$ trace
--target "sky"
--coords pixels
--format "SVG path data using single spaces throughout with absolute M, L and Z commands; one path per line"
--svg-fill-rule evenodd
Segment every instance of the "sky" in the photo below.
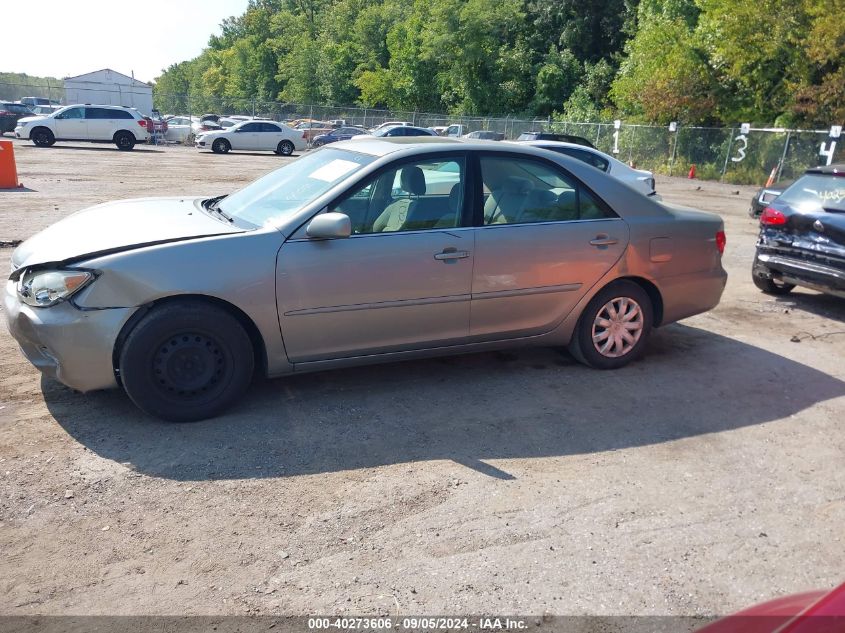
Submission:
M 16 72 L 39 76 L 65 77 L 78 75 L 104 68 L 109 68 L 143 81 L 152 81 L 171 64 L 195 57 L 207 46 L 209 35 L 220 32 L 219 24 L 225 17 L 243 14 L 249 0 L 180 0 L 148 3 L 108 0 L 41 0 L 25 11 L 31 26 L 25 27 L 20 19 L 9 21 L 0 38 L 0 72 Z M 19 19 L 24 6 L 18 2 L 16 11 Z M 37 28 L 30 23 L 37 20 Z

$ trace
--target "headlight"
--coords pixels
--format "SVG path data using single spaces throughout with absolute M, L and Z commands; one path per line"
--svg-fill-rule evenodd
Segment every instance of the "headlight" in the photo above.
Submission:
M 96 277 L 92 272 L 80 270 L 34 270 L 25 272 L 21 277 L 18 287 L 18 293 L 24 303 L 34 307 L 47 307 L 52 306 L 68 298 L 91 282 Z
M 17 125 L 22 128 L 27 126 L 29 122 L 25 122 L 19 121 L 18 120 Z

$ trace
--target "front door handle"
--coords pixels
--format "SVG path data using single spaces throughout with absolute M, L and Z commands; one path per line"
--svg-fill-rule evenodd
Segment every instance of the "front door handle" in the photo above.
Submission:
M 607 234 L 598 234 L 594 239 L 589 242 L 591 245 L 599 247 L 612 245 L 618 243 L 618 239 L 609 237 Z
M 458 251 L 456 248 L 450 247 L 443 250 L 443 251 L 434 255 L 434 259 L 436 260 L 449 262 L 455 260 L 469 257 L 469 251 Z

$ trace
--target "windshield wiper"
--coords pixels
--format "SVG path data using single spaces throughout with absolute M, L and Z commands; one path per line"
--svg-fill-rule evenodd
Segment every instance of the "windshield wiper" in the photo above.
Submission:
M 219 203 L 228 196 L 225 194 L 220 196 L 215 197 L 204 200 L 202 204 L 204 208 L 210 211 L 215 212 L 232 224 L 235 219 L 219 208 Z

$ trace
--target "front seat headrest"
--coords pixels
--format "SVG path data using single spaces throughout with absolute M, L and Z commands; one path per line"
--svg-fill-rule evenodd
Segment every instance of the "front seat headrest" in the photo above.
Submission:
M 413 195 L 420 196 L 426 194 L 426 186 L 424 174 L 421 168 L 417 166 L 403 167 L 400 173 L 400 185 L 403 190 Z

